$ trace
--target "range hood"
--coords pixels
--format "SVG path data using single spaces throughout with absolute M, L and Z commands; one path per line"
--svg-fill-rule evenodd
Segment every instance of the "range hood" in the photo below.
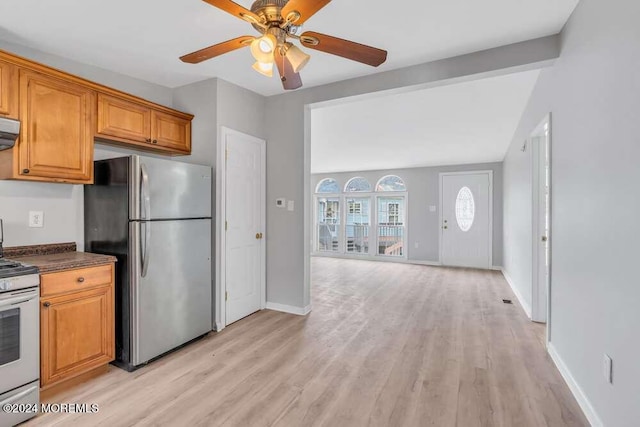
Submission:
M 4 118 L 0 118 L 0 150 L 10 149 L 14 146 L 19 134 L 20 128 L 20 122 L 16 120 Z

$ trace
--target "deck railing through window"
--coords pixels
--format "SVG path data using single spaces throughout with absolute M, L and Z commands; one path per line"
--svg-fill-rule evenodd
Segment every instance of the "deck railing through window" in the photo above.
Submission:
M 346 249 L 348 253 L 368 254 L 369 249 L 369 224 L 348 224 L 346 227 Z
M 399 225 L 378 225 L 378 254 L 390 256 L 404 256 L 404 232 L 405 228 L 404 225 Z

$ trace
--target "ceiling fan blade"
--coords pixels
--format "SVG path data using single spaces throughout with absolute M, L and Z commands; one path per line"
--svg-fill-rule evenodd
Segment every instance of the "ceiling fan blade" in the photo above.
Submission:
M 300 88 L 303 84 L 299 73 L 295 73 L 293 70 L 293 67 L 288 59 L 279 52 L 276 56 L 275 60 L 281 79 L 283 86 L 285 90 L 294 90 Z
M 385 62 L 387 58 L 387 51 L 346 40 L 314 32 L 305 32 L 300 37 L 301 43 L 308 48 L 339 56 L 369 65 L 376 67 Z M 315 43 L 316 39 L 318 43 Z
M 257 23 L 261 22 L 260 18 L 255 14 L 249 10 L 240 5 L 230 0 L 203 0 L 207 3 L 211 5 L 227 12 L 239 18 L 251 23 L 255 23 L 253 21 Z
M 225 42 L 214 45 L 180 57 L 183 62 L 188 63 L 196 64 L 232 51 L 248 46 L 255 38 L 252 36 L 243 36 Z
M 327 5 L 332 0 L 290 0 L 284 7 L 281 12 L 282 17 L 285 19 L 290 12 L 297 11 L 301 17 L 292 23 L 296 25 L 302 25 L 311 17 L 321 9 Z

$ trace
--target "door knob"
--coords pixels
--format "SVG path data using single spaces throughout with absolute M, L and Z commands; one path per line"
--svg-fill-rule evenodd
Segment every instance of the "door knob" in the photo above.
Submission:
M 445 225 L 443 228 L 443 229 L 447 230 L 448 228 L 449 227 Z
M 261 238 L 261 234 L 260 233 L 256 233 L 256 239 L 260 240 L 259 239 Z

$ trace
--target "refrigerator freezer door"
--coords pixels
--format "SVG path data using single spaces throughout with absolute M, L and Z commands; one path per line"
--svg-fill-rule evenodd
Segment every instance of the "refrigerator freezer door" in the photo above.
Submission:
M 211 315 L 212 293 L 211 268 L 211 220 L 197 220 L 130 222 L 131 236 L 132 269 L 131 286 L 133 335 L 131 339 L 132 347 L 133 365 L 139 365 L 148 361 L 210 331 L 212 322 Z M 146 275 L 142 278 L 143 261 L 146 265 Z
M 130 220 L 137 220 L 178 219 L 193 218 L 211 218 L 212 176 L 212 169 L 207 166 L 195 165 L 162 159 L 158 159 L 139 156 L 131 156 L 130 175 Z

